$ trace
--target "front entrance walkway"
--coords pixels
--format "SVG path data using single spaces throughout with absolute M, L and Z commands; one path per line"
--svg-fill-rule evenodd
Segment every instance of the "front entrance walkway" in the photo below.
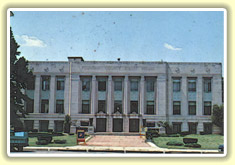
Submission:
M 107 135 L 97 135 L 92 138 L 86 143 L 89 146 L 103 146 L 120 147 L 151 147 L 151 146 L 147 144 L 143 138 L 139 136 L 125 136 Z

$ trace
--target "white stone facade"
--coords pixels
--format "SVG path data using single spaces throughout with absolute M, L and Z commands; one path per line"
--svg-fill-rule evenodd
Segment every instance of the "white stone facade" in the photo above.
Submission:
M 213 133 L 217 133 L 219 129 L 212 125 L 206 128 L 206 124 L 211 124 L 211 112 L 209 109 L 215 104 L 222 105 L 222 67 L 221 63 L 183 63 L 161 62 L 138 62 L 132 61 L 128 62 L 120 61 L 85 61 L 80 57 L 69 57 L 69 61 L 65 62 L 40 62 L 33 61 L 29 62 L 29 68 L 32 69 L 35 76 L 35 85 L 34 89 L 25 91 L 33 100 L 33 109 L 24 120 L 32 121 L 34 129 L 41 129 L 42 121 L 46 121 L 44 127 L 55 130 L 56 128 L 55 121 L 63 121 L 66 114 L 70 114 L 72 121 L 72 126 L 76 127 L 89 125 L 94 128 L 94 132 L 139 132 L 143 125 L 150 127 L 157 127 L 157 122 L 162 121 L 166 121 L 175 126 L 172 130 L 191 131 L 199 133 L 211 128 Z M 43 76 L 48 76 L 49 90 L 43 90 Z M 63 113 L 57 113 L 59 101 L 63 103 Z M 43 112 L 42 107 L 47 110 L 47 105 L 42 105 L 43 100 L 48 100 L 48 104 L 49 112 Z M 62 79 L 62 87 L 58 91 L 58 77 Z M 104 108 L 103 112 L 99 112 L 99 107 Z M 195 123 L 195 128 L 191 128 L 191 123 Z M 205 105 L 208 105 L 206 114 L 205 111 Z M 175 78 L 177 83 L 173 85 Z M 99 82 L 104 82 L 102 86 Z

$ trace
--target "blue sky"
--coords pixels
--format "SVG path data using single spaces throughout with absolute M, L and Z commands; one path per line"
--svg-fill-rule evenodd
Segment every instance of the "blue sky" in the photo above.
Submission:
M 17 42 L 20 46 L 21 55 L 26 57 L 26 59 L 36 61 L 67 61 L 67 56 L 81 56 L 86 60 L 92 60 L 101 61 L 105 60 L 116 61 L 118 57 L 123 61 L 158 61 L 162 60 L 170 62 L 223 62 L 224 54 L 224 50 L 223 41 L 224 43 L 223 11 L 129 11 L 39 11 L 13 11 L 15 16 L 10 18 L 10 24 Z

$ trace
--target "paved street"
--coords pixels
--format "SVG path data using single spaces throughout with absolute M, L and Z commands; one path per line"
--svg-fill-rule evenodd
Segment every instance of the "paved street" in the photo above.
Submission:
M 144 139 L 139 136 L 119 136 L 111 135 L 107 136 L 103 135 L 96 135 L 87 142 L 87 145 L 90 146 L 103 146 L 120 147 L 149 147 L 151 146 L 147 144 Z

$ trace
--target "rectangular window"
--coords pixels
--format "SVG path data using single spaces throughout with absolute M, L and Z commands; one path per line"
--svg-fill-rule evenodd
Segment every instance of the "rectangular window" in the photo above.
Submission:
M 29 113 L 33 113 L 34 109 L 34 99 L 31 99 L 27 101 L 26 104 L 26 112 Z
M 206 93 L 210 93 L 211 91 L 211 78 L 204 78 L 204 92 Z
M 122 81 L 118 80 L 120 81 L 114 81 L 114 90 L 117 91 L 122 91 Z
M 188 78 L 188 91 L 191 92 L 196 92 L 196 78 Z
M 147 105 L 146 114 L 154 114 L 154 101 L 147 101 Z
M 212 123 L 203 123 L 204 131 L 205 134 L 212 134 Z
M 196 102 L 194 101 L 189 101 L 188 105 L 189 111 L 189 115 L 196 115 Z
M 180 92 L 181 86 L 181 79 L 179 78 L 173 78 L 173 91 L 176 92 Z
M 98 91 L 106 91 L 106 81 L 98 81 Z
M 50 76 L 42 76 L 42 90 L 45 91 L 50 90 Z
M 155 122 L 147 122 L 146 125 L 148 127 L 155 127 Z
M 148 81 L 148 78 L 146 82 L 147 88 L 147 92 L 154 92 L 154 80 L 149 79 Z
M 189 133 L 192 134 L 197 134 L 197 123 L 190 122 L 188 123 L 189 129 Z
M 33 76 L 32 79 L 31 78 L 27 84 L 27 90 L 34 90 L 35 88 L 35 76 Z
M 82 103 L 82 113 L 85 114 L 89 114 L 90 112 L 90 101 L 86 100 L 83 100 Z
M 57 77 L 57 90 L 64 90 L 64 86 L 65 82 L 64 77 Z
M 104 100 L 98 100 L 98 113 L 101 112 L 106 113 L 106 101 Z
M 89 121 L 82 121 L 80 122 L 81 126 L 89 126 Z
M 64 113 L 64 100 L 56 100 L 56 113 Z
M 82 90 L 85 91 L 90 91 L 90 80 L 83 80 L 82 83 Z
M 47 120 L 42 120 L 40 121 L 39 122 L 39 131 L 42 132 L 48 132 L 49 121 Z
M 25 120 L 24 123 L 25 130 L 28 132 L 28 131 L 32 131 L 34 126 L 34 121 L 32 120 Z
M 131 81 L 131 83 L 130 81 L 131 91 L 138 91 L 138 81 Z
M 181 133 L 181 123 L 173 123 L 172 125 L 173 129 L 173 133 Z
M 130 101 L 130 111 L 131 113 L 135 113 L 138 114 L 138 101 Z
M 54 131 L 57 132 L 63 132 L 63 129 L 64 121 L 54 121 Z
M 118 113 L 116 112 L 122 113 L 122 101 L 119 101 L 115 100 L 114 103 L 114 113 Z
M 41 100 L 41 113 L 48 113 L 49 111 L 49 100 Z
M 211 115 L 211 102 L 204 102 L 204 115 Z
M 173 101 L 173 115 L 180 115 L 181 113 L 181 102 L 179 101 Z

